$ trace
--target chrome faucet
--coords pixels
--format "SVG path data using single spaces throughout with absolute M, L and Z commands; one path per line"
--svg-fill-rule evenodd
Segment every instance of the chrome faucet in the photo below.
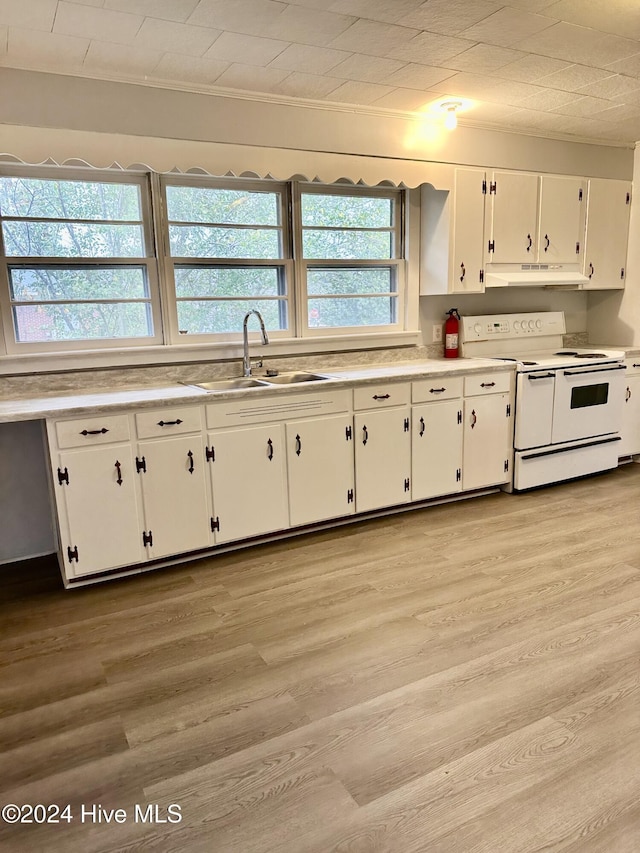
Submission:
M 263 318 L 258 310 L 252 309 L 245 315 L 243 323 L 243 374 L 246 378 L 251 376 L 251 364 L 249 352 L 248 330 L 247 328 L 249 316 L 256 315 L 260 324 L 260 328 L 262 337 L 262 344 L 267 345 L 269 341 Z

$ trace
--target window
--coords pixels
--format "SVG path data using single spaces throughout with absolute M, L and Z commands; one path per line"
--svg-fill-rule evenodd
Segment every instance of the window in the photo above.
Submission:
M 161 340 L 158 318 L 154 263 L 148 260 L 150 225 L 147 180 L 138 177 L 62 178 L 58 169 L 56 176 L 48 172 L 36 178 L 20 174 L 0 175 L 0 248 L 6 285 L 3 289 L 5 336 L 9 351 L 19 351 L 25 347 L 43 350 L 147 344 Z
M 167 265 L 173 271 L 176 311 L 174 318 L 179 335 L 232 336 L 236 341 L 245 315 L 251 309 L 260 310 L 270 334 L 289 332 L 291 261 L 287 260 L 289 239 L 284 212 L 286 188 L 280 185 L 265 187 L 236 180 L 232 185 L 191 185 L 165 181 L 165 205 L 167 222 L 169 255 Z

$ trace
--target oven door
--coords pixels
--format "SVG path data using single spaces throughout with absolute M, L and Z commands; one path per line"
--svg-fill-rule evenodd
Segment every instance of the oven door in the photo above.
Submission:
M 516 394 L 516 411 L 514 441 L 514 445 L 517 450 L 522 450 L 545 446 L 550 444 L 552 439 L 552 420 L 554 401 L 555 371 L 545 370 L 517 373 Z
M 625 387 L 625 365 L 613 364 L 578 368 L 567 368 L 556 370 L 556 377 L 553 416 L 552 443 L 566 442 L 579 439 L 616 433 L 620 431 Z

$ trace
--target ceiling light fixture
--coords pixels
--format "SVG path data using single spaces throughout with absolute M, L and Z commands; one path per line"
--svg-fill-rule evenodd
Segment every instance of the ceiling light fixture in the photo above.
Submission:
M 453 100 L 441 103 L 440 108 L 445 112 L 444 121 L 444 125 L 447 130 L 454 130 L 457 126 L 457 111 L 462 105 L 462 101 Z

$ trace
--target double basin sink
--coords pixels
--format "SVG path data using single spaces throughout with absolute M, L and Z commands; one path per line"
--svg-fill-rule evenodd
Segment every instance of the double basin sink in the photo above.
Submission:
M 254 388 L 267 388 L 282 385 L 292 385 L 325 380 L 332 378 L 331 376 L 308 372 L 297 371 L 279 373 L 273 376 L 266 376 L 259 379 L 254 377 L 240 377 L 229 379 L 217 380 L 209 382 L 183 382 L 183 384 L 208 392 L 221 392 Z

